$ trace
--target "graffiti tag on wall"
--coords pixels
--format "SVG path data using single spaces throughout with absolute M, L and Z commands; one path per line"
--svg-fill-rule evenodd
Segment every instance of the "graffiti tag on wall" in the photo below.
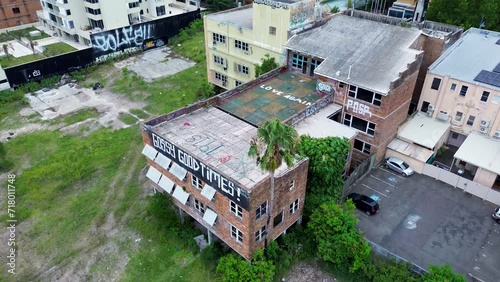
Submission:
M 254 3 L 261 4 L 269 6 L 276 8 L 282 8 L 286 10 L 290 9 L 289 8 L 289 4 L 284 3 L 280 2 L 278 2 L 270 0 L 254 0 Z
M 91 37 L 93 48 L 99 52 L 114 52 L 128 48 L 135 47 L 142 47 L 144 41 L 152 36 L 152 28 L 151 24 L 145 24 L 141 25 L 136 25 L 113 30 L 114 31 L 101 32 L 97 34 L 93 34 Z
M 371 118 L 372 114 L 370 111 L 370 107 L 366 105 L 350 99 L 348 99 L 346 107 L 347 109 L 352 108 L 352 111 L 355 113 L 363 115 L 368 114 Z
M 306 24 L 314 20 L 314 16 L 315 6 L 316 1 L 314 0 L 308 0 L 310 1 L 299 2 L 291 5 L 290 20 L 290 27 L 295 27 Z
M 312 104 L 312 103 L 289 94 L 282 96 L 285 93 L 276 89 L 275 89 L 271 86 L 267 86 L 264 84 L 263 84 L 259 87 L 266 90 L 271 91 L 277 95 L 295 102 L 306 105 L 307 106 L 311 106 Z
M 319 91 L 326 92 L 330 93 L 332 91 L 332 87 L 330 85 L 319 80 L 318 79 L 316 89 Z

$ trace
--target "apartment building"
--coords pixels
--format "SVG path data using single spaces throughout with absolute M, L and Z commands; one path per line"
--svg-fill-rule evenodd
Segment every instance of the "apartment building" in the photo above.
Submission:
M 139 0 L 41 0 L 42 10 L 37 12 L 40 22 L 51 29 L 55 35 L 74 39 L 76 41 L 87 45 L 91 44 L 90 34 L 102 31 L 115 29 L 172 15 L 176 15 L 187 11 L 196 10 L 199 6 L 199 2 L 191 0 L 182 1 L 166 0 L 151 0 L 147 1 Z
M 321 9 L 315 0 L 306 0 L 300 1 L 294 0 L 268 1 L 256 0 L 250 5 L 204 16 L 204 22 L 208 81 L 225 89 L 232 89 L 255 78 L 255 65 L 261 63 L 261 59 L 267 54 L 274 58 L 279 65 L 286 65 L 286 53 L 283 46 L 294 32 L 312 27 L 314 23 L 322 17 Z
M 257 133 L 256 127 L 215 107 L 215 102 L 221 97 L 217 96 L 211 99 L 150 120 L 143 125 L 142 134 L 145 146 L 142 152 L 147 158 L 149 166 L 146 176 L 156 191 L 164 193 L 170 197 L 182 216 L 188 215 L 205 227 L 209 243 L 216 239 L 223 242 L 248 260 L 256 249 L 263 248 L 266 234 L 270 242 L 285 232 L 292 225 L 301 220 L 304 205 L 308 166 L 308 159 L 297 159 L 292 167 L 281 166 L 275 173 L 275 191 L 272 212 L 269 216 L 270 194 L 270 180 L 269 173 L 262 171 L 255 161 L 247 156 L 251 140 Z
M 472 173 L 474 181 L 488 187 L 500 187 L 500 114 L 500 33 L 481 29 L 471 28 L 435 62 L 430 66 L 426 77 L 418 107 L 421 112 L 425 112 L 428 116 L 450 124 L 451 133 L 447 137 L 447 145 L 459 148 L 455 155 L 456 165 Z
M 38 20 L 37 16 L 36 11 L 41 9 L 40 2 L 39 0 L 0 0 L 0 29 L 2 29 L 35 22 Z
M 399 124 L 406 119 L 418 73 L 418 69 L 423 56 L 420 46 L 423 42 L 420 30 L 402 27 L 345 15 L 336 15 L 325 24 L 317 28 L 292 36 L 285 47 L 288 51 L 288 65 L 292 71 L 317 79 L 317 89 L 328 89 L 334 92 L 334 103 L 340 106 L 340 111 L 330 118 L 359 131 L 354 143 L 353 160 L 355 164 L 363 161 L 372 154 L 376 154 L 376 161 L 380 161 L 384 156 L 386 147 L 396 134 Z

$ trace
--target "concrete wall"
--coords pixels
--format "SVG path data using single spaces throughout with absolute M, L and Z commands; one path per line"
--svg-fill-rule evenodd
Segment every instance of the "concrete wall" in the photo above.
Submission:
M 385 154 L 385 158 L 394 157 L 398 158 L 404 161 L 409 164 L 412 169 L 417 173 L 422 174 L 424 169 L 425 163 L 424 163 L 413 158 L 391 149 L 387 149 Z
M 442 76 L 429 72 L 426 77 L 421 97 L 418 106 L 418 110 L 421 110 L 423 103 L 427 101 L 434 105 L 435 109 L 432 117 L 437 117 L 441 111 L 448 112 L 452 127 L 452 131 L 462 134 L 467 135 L 473 130 L 478 132 L 482 126 L 480 124 L 483 119 L 490 121 L 486 131 L 489 136 L 493 136 L 495 132 L 500 130 L 500 91 L 482 86 L 454 79 L 448 76 Z M 435 77 L 441 79 L 441 83 L 437 91 L 430 88 Z M 484 90 L 490 93 L 487 101 L 483 102 L 480 100 Z M 468 89 L 465 97 L 459 95 L 462 86 L 467 86 Z M 466 124 L 470 115 L 475 116 L 474 124 L 471 126 Z M 455 120 L 458 111 L 463 114 L 461 120 Z M 451 90 L 454 83 L 455 90 Z
M 496 179 L 497 176 L 498 175 L 490 171 L 486 170 L 482 168 L 478 168 L 474 177 L 474 179 L 473 181 L 478 183 L 487 187 L 492 187 Z

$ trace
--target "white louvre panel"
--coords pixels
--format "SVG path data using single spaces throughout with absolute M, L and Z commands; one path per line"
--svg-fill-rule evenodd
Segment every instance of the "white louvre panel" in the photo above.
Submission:
M 165 169 L 169 169 L 168 168 L 170 164 L 171 160 L 162 154 L 160 153 L 159 152 L 154 160 L 155 162 Z
M 216 190 L 210 186 L 206 184 L 205 184 L 202 191 L 201 190 L 201 194 L 209 200 L 211 201 L 213 198 L 216 192 Z
M 187 171 L 176 163 L 174 162 L 171 167 L 169 171 L 170 172 L 174 175 L 180 180 L 183 181 L 187 173 Z
M 173 181 L 172 181 L 167 177 L 164 175 L 163 174 L 158 184 L 163 190 L 170 194 L 171 193 L 174 186 L 175 185 Z
M 149 158 L 149 159 L 154 160 L 156 156 L 158 153 L 158 151 L 156 150 L 151 146 L 147 144 L 146 144 L 142 151 L 142 154 Z
M 146 175 L 146 177 L 153 181 L 154 183 L 158 183 L 159 180 L 161 176 L 161 174 L 158 170 L 151 166 L 150 167 Z
M 173 196 L 175 198 L 183 204 L 185 205 L 189 197 L 189 193 L 183 191 L 181 187 L 178 186 L 174 189 Z
M 213 226 L 217 218 L 217 214 L 213 211 L 212 210 L 207 208 L 203 217 L 203 220 L 209 224 L 211 226 Z

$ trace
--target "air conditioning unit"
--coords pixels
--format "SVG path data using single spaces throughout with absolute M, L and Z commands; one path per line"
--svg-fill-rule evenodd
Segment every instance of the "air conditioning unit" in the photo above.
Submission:
M 433 104 L 429 104 L 428 107 L 428 111 L 431 110 L 429 111 L 434 111 L 435 107 Z
M 432 117 L 434 111 L 433 110 L 429 110 L 426 112 L 427 116 Z
M 479 131 L 484 134 L 487 134 L 488 130 L 488 128 L 486 127 L 480 127 L 480 130 Z
M 493 136 L 495 138 L 499 138 L 500 140 L 500 131 L 496 131 Z
M 445 112 L 441 111 L 438 115 L 438 117 L 437 118 L 442 121 L 446 121 L 448 120 L 448 116 L 449 116 L 447 112 Z
M 488 127 L 490 123 L 490 120 L 484 119 L 482 119 L 480 123 L 480 126 L 483 127 Z

